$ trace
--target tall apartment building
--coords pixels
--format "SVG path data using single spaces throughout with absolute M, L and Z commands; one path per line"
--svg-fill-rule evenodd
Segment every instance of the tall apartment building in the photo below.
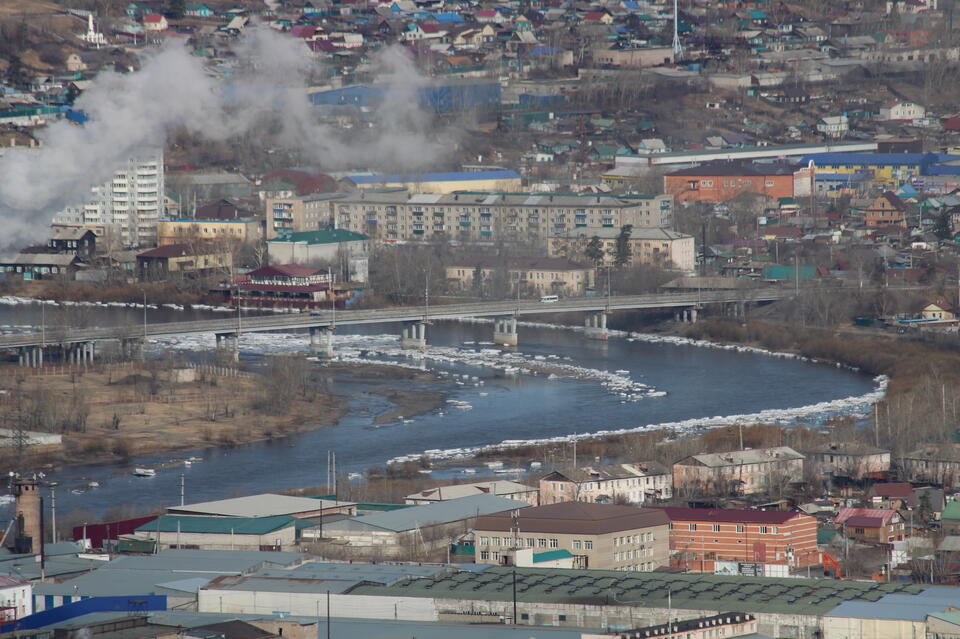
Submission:
M 668 228 L 672 222 L 673 197 L 669 195 L 571 195 L 465 192 L 448 194 L 410 193 L 402 189 L 354 192 L 329 200 L 335 226 L 367 235 L 380 241 L 439 240 L 469 242 L 520 241 L 543 243 L 547 238 L 565 235 L 573 230 L 588 233 L 630 225 L 636 228 Z
M 91 188 L 90 198 L 83 204 L 69 207 L 54 215 L 53 226 L 75 226 L 92 229 L 101 239 L 99 244 L 108 248 L 118 247 L 155 246 L 157 238 L 157 222 L 164 214 L 164 170 L 162 149 L 147 155 L 129 158 L 123 166 L 117 168 L 109 181 Z
M 334 194 L 306 194 L 308 195 L 266 198 L 265 203 L 266 239 L 282 238 L 287 239 L 294 233 L 298 233 L 322 230 L 328 227 L 331 215 L 330 201 Z

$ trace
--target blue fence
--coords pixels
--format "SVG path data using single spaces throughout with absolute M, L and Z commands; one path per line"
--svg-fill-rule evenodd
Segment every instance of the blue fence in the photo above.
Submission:
M 30 630 L 40 628 L 95 612 L 128 612 L 135 613 L 153 611 L 163 611 L 167 609 L 167 596 L 146 595 L 130 597 L 92 597 L 76 602 L 60 606 L 27 616 L 16 621 L 0 625 L 0 633 L 6 633 L 18 630 Z

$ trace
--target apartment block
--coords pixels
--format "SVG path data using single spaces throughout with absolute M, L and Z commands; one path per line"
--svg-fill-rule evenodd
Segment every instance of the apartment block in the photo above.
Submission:
M 657 461 L 628 463 L 603 466 L 563 469 L 551 472 L 540 480 L 541 503 L 545 504 L 572 501 L 611 503 L 618 497 L 625 498 L 634 504 L 645 504 L 670 499 L 672 495 L 672 476 L 670 470 Z
M 164 214 L 164 175 L 163 154 L 161 150 L 144 156 L 131 158 L 122 166 L 117 168 L 109 181 L 91 188 L 90 196 L 85 203 L 71 206 L 54 215 L 53 225 L 83 227 L 94 231 L 101 240 L 97 243 L 108 249 L 123 247 L 140 247 L 155 246 L 157 239 L 157 222 Z
M 572 231 L 591 233 L 631 225 L 635 228 L 668 228 L 672 222 L 673 197 L 666 195 L 567 195 L 467 192 L 448 194 L 410 193 L 401 188 L 351 193 L 330 201 L 335 226 L 362 233 L 383 242 L 427 240 L 457 241 L 474 243 L 503 241 L 542 242 L 551 237 L 564 236 Z
M 631 231 L 627 244 L 630 250 L 629 265 L 645 264 L 668 270 L 674 270 L 686 273 L 694 273 L 696 258 L 694 236 L 662 228 L 636 228 Z M 578 228 L 564 235 L 552 237 L 547 242 L 548 256 L 585 260 L 587 247 L 596 237 L 603 252 L 603 264 L 608 265 L 613 263 L 616 252 L 617 239 L 620 234 L 620 228 L 600 228 L 588 233 Z
M 740 562 L 804 567 L 818 565 L 820 560 L 817 545 L 817 523 L 815 517 L 798 512 L 671 507 L 661 508 L 670 520 L 670 544 L 673 565 L 683 570 L 703 572 L 715 572 L 715 562 Z
M 310 194 L 306 195 L 274 198 L 265 199 L 266 239 L 285 238 L 294 233 L 320 230 L 327 227 L 330 219 L 330 206 L 331 194 Z
M 751 494 L 765 492 L 779 485 L 802 480 L 804 456 L 791 448 L 783 446 L 778 447 L 693 455 L 675 462 L 673 466 L 674 490 L 682 494 L 693 495 L 705 493 L 732 494 Z

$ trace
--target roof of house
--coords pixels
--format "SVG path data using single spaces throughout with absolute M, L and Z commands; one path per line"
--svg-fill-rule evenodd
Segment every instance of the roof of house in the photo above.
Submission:
M 156 259 L 182 257 L 200 255 L 203 248 L 202 246 L 194 246 L 184 243 L 171 244 L 149 250 L 138 254 L 137 259 L 144 258 Z
M 952 501 L 947 503 L 941 515 L 941 519 L 960 520 L 960 502 Z
M 710 453 L 694 455 L 680 460 L 674 464 L 689 465 L 698 465 L 710 467 L 720 467 L 747 464 L 767 463 L 780 461 L 801 460 L 805 457 L 791 448 L 786 446 L 754 449 L 716 453 Z
M 541 563 L 563 559 L 570 558 L 574 556 L 568 549 L 557 549 L 533 554 L 532 559 L 534 563 Z
M 50 238 L 56 240 L 79 240 L 83 238 L 88 234 L 92 234 L 95 236 L 92 230 L 83 227 L 67 226 L 53 226 Z
M 682 521 L 705 521 L 713 523 L 747 523 L 770 524 L 782 524 L 796 517 L 806 515 L 791 511 L 765 511 L 745 509 L 723 509 L 676 507 L 653 507 L 663 510 L 671 522 Z
M 754 176 L 758 177 L 767 176 L 793 175 L 796 169 L 792 166 L 786 164 L 766 163 L 741 163 L 726 161 L 705 162 L 699 166 L 681 169 L 668 173 L 666 177 L 685 176 L 692 176 L 696 177 L 705 176 L 709 177 L 716 176 Z
M 452 172 L 444 172 L 409 174 L 354 175 L 349 175 L 345 179 L 355 184 L 389 184 L 427 182 L 458 181 L 475 181 L 497 179 L 520 179 L 519 174 L 512 170 L 484 170 L 480 171 Z
M 880 519 L 884 523 L 888 523 L 897 515 L 896 511 L 889 509 L 878 509 L 850 507 L 845 507 L 840 509 L 836 517 L 836 523 L 841 524 L 848 523 L 848 519 L 864 517 L 872 519 Z
M 317 511 L 328 508 L 353 505 L 353 502 L 331 501 L 327 500 L 268 493 L 171 507 L 167 508 L 169 514 L 258 518 Z
M 861 455 L 866 455 L 889 454 L 889 450 L 887 450 L 870 445 L 857 442 L 833 442 L 825 445 L 810 447 L 807 451 L 812 454 L 835 454 L 856 456 Z
M 384 512 L 343 520 L 324 526 L 324 531 L 332 535 L 336 531 L 359 531 L 377 529 L 398 532 L 408 531 L 420 527 L 453 522 L 491 513 L 531 507 L 528 503 L 488 494 L 483 494 L 436 502 L 425 505 Z
M 479 494 L 509 495 L 524 492 L 536 491 L 537 489 L 522 483 L 506 480 L 494 480 L 464 484 L 439 486 L 407 495 L 406 500 L 422 500 L 441 501 Z
M 870 528 L 877 528 L 882 527 L 886 524 L 882 517 L 873 517 L 865 515 L 855 515 L 848 518 L 844 523 L 848 526 Z
M 363 234 L 344 229 L 335 229 L 333 230 L 321 230 L 313 231 L 295 232 L 281 238 L 276 238 L 268 241 L 281 243 L 296 242 L 302 242 L 310 245 L 333 244 L 337 244 L 345 242 L 362 241 L 366 241 L 370 238 Z
M 904 499 L 911 497 L 913 490 L 911 484 L 899 482 L 887 482 L 874 484 L 868 493 L 874 496 L 887 498 Z
M 295 525 L 296 518 L 286 515 L 281 515 L 266 517 L 217 517 L 174 515 L 162 515 L 155 520 L 137 528 L 137 532 L 168 532 L 222 534 L 238 534 L 263 535 Z
M 63 267 L 69 266 L 79 259 L 74 255 L 63 253 L 28 253 L 24 252 L 20 253 L 10 260 L 0 260 L 0 262 L 7 264 L 42 266 L 50 265 Z
M 274 265 L 262 267 L 248 273 L 248 276 L 253 278 L 260 277 L 306 277 L 320 273 L 322 269 L 308 267 L 296 264 L 288 264 L 284 265 Z
M 144 16 L 143 21 L 147 23 L 158 23 L 163 22 L 164 18 L 161 14 L 152 13 Z
M 656 227 L 638 227 L 634 226 L 631 230 L 630 237 L 631 241 L 655 240 L 670 241 L 692 238 L 693 236 L 667 229 Z M 566 234 L 559 237 L 574 238 L 588 238 L 597 237 L 601 239 L 616 239 L 620 234 L 621 230 L 618 228 L 611 228 L 601 227 L 585 232 L 574 229 L 568 230 Z
M 666 526 L 669 522 L 665 513 L 658 509 L 640 508 L 628 506 L 571 501 L 523 509 L 516 518 L 512 510 L 479 517 L 474 527 L 479 531 L 508 531 L 514 528 L 514 521 L 518 518 L 520 530 L 526 533 L 541 533 L 597 535 L 620 531 L 659 526 Z

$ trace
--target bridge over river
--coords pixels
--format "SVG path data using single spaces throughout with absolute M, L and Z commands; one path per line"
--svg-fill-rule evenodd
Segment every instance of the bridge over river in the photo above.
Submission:
M 60 358 L 64 363 L 80 364 L 92 362 L 100 342 L 119 341 L 125 356 L 135 356 L 146 338 L 201 333 L 215 333 L 218 347 L 237 353 L 237 342 L 240 335 L 250 332 L 309 330 L 312 353 L 325 356 L 333 356 L 331 334 L 337 326 L 402 322 L 401 346 L 410 349 L 426 349 L 426 328 L 432 320 L 487 317 L 494 318 L 494 342 L 514 346 L 518 343 L 517 317 L 549 313 L 581 312 L 585 314 L 585 335 L 592 339 L 607 339 L 607 315 L 613 311 L 643 309 L 673 309 L 678 319 L 696 322 L 698 311 L 709 306 L 721 306 L 740 315 L 747 303 L 769 302 L 794 295 L 794 290 L 771 287 L 733 291 L 713 291 L 625 296 L 566 298 L 553 302 L 531 301 L 503 301 L 426 306 L 411 306 L 357 310 L 333 309 L 320 312 L 244 317 L 241 312 L 231 318 L 184 322 L 170 322 L 102 328 L 41 327 L 41 331 L 0 336 L 0 350 L 17 350 L 20 366 L 42 367 L 45 357 Z

